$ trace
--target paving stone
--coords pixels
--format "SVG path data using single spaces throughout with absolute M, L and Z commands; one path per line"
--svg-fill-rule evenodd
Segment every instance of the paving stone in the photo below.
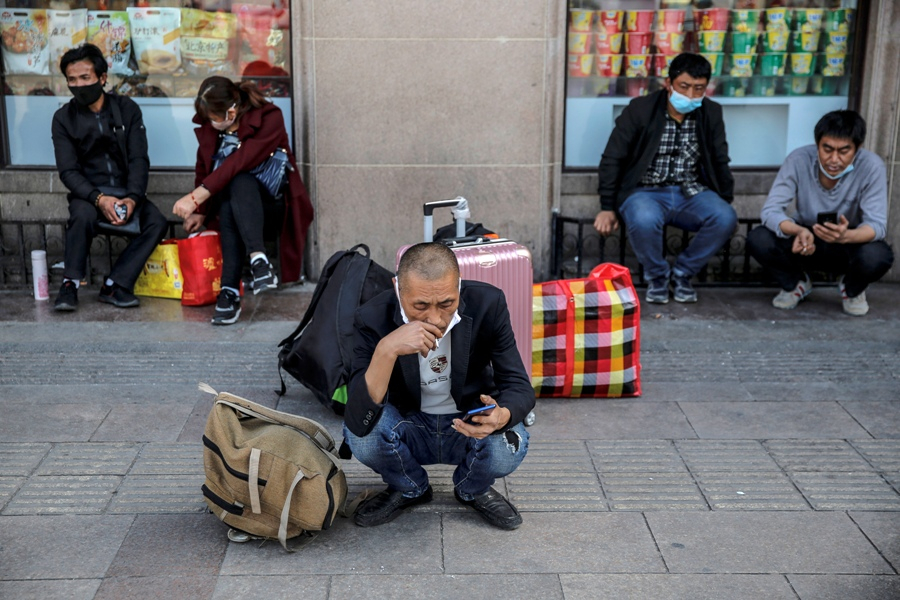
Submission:
M 790 476 L 815 510 L 900 510 L 900 496 L 880 475 L 870 472 L 792 472 Z
M 855 382 L 849 383 L 837 382 L 833 383 L 836 394 L 834 399 L 843 402 L 891 402 L 897 400 L 897 373 L 892 379 L 886 372 L 880 380 L 864 382 Z M 900 356 L 893 358 L 895 365 L 900 361 Z
M 37 476 L 28 479 L 3 510 L 2 514 L 7 515 L 94 514 L 102 514 L 123 478 L 116 476 Z
M 865 439 L 863 440 L 851 440 L 850 442 L 857 451 L 879 472 L 900 472 L 900 440 L 890 440 L 886 439 L 878 440 L 873 440 Z
M 205 476 L 202 445 L 198 443 L 148 443 L 142 449 L 129 473 L 131 475 L 198 475 Z
M 282 575 L 260 576 L 245 575 L 241 576 L 219 576 L 211 600 L 228 600 L 258 598 L 271 598 L 275 599 L 301 597 L 305 600 L 326 600 L 329 596 L 329 590 L 332 586 L 331 582 L 333 578 L 329 576 L 303 575 Z M 355 576 L 366 582 L 372 580 L 376 576 Z M 348 598 L 345 594 L 341 598 Z
M 678 471 L 686 472 L 686 466 L 671 441 L 663 440 L 634 441 L 630 440 L 611 440 L 609 441 L 588 441 L 588 448 L 598 472 L 602 475 L 620 472 L 632 473 L 649 472 Z
M 841 402 L 844 407 L 866 430 L 872 436 L 876 438 L 900 438 L 900 404 L 895 400 L 891 402 Z M 894 384 L 896 389 L 900 388 L 900 382 Z M 861 437 L 859 436 L 847 436 L 851 437 Z
M 505 478 L 509 492 L 508 499 L 521 511 L 604 511 L 608 510 L 600 484 L 595 473 L 571 472 L 544 472 L 526 471 L 522 472 L 518 470 Z
M 709 510 L 707 504 L 690 474 L 684 471 L 682 472 L 646 472 L 632 473 L 618 472 L 601 475 L 601 483 L 612 511 L 689 510 Z
M 159 576 L 141 577 L 106 577 L 93 600 L 118 600 L 124 598 L 164 598 L 168 600 L 203 600 L 211 598 L 217 582 L 217 577 L 206 575 L 187 575 L 178 577 Z
M 885 479 L 895 490 L 900 491 L 900 472 L 894 472 L 892 473 L 883 473 L 882 475 Z
M 703 513 L 666 512 L 646 513 L 646 518 L 670 573 L 817 573 L 876 574 L 893 573 L 892 569 L 872 546 L 846 514 L 842 512 L 783 511 L 751 512 L 714 511 Z
M 708 403 L 683 402 L 679 404 L 696 432 L 698 437 L 705 439 L 763 439 L 786 438 L 824 438 L 828 439 L 865 437 L 866 431 L 836 403 L 820 402 L 757 402 Z
M 774 462 L 760 442 L 753 440 L 731 440 L 727 441 L 707 440 L 677 440 L 675 446 L 690 471 L 694 473 L 721 472 L 719 471 L 736 472 L 762 471 L 769 472 L 778 471 L 778 465 Z
M 91 438 L 92 442 L 113 441 L 174 441 L 190 415 L 192 408 L 189 404 L 182 402 L 165 404 L 153 403 L 122 404 L 113 406 L 106 418 Z
M 896 571 L 900 571 L 900 513 L 894 512 L 864 512 L 852 511 L 849 515 L 877 549 L 893 566 Z
M 45 404 L 16 404 L 13 411 L 8 403 L 3 419 L 0 419 L 0 440 L 7 442 L 66 442 L 87 441 L 109 412 L 110 407 L 102 404 L 71 404 L 65 403 Z
M 103 578 L 133 520 L 132 516 L 63 515 L 59 516 L 0 516 L 0 580 L 17 579 L 78 579 Z
M 460 598 L 491 598 L 502 594 L 501 590 L 508 590 L 508 595 L 518 599 L 551 600 L 564 598 L 558 577 L 554 575 L 505 575 L 452 574 L 446 575 L 394 576 L 379 575 L 375 576 L 341 575 L 333 577 L 329 597 L 345 600 L 368 600 L 372 598 L 402 598 L 406 600 L 456 600 Z
M 775 460 L 784 469 L 791 472 L 808 471 L 820 471 L 824 472 L 845 471 L 872 471 L 872 466 L 847 442 L 843 440 L 768 440 L 764 444 Z
M 766 401 L 779 401 L 787 399 L 791 401 L 837 401 L 846 397 L 837 391 L 837 384 L 833 382 L 805 382 L 801 385 L 793 385 L 787 389 L 784 382 L 774 381 L 750 381 L 742 383 L 742 387 L 750 394 L 751 400 Z
M 263 543 L 229 544 L 221 570 L 220 575 L 289 575 L 306 574 L 317 575 L 340 574 L 439 574 L 444 571 L 441 526 L 441 517 L 438 513 L 409 512 L 388 523 L 374 528 L 357 527 L 350 519 L 337 519 L 329 530 L 319 533 L 313 541 L 292 554 L 286 553 L 276 540 Z M 443 536 L 447 534 L 445 526 Z
M 49 443 L 31 444 L 13 444 L 1 443 L 0 448 L 0 476 L 30 476 L 52 447 Z
M 193 514 L 189 515 L 139 515 L 132 525 L 107 573 L 107 577 L 123 578 L 136 577 L 152 577 L 163 575 L 167 577 L 200 576 L 213 577 L 217 575 L 228 543 L 220 521 L 211 514 Z M 214 586 L 210 586 L 210 593 Z
M 673 439 L 698 437 L 676 402 L 636 402 L 626 399 L 542 399 L 536 409 L 536 423 L 530 429 L 532 437 L 537 440 L 546 439 Z
M 738 382 L 742 381 L 731 356 L 717 353 L 682 352 L 662 352 L 658 353 L 644 352 L 641 356 L 642 373 L 642 381 L 653 382 L 681 382 L 685 383 L 698 382 Z
M 694 474 L 697 482 L 711 508 L 715 510 L 809 510 L 810 506 L 787 476 L 779 471 L 762 472 L 756 471 L 744 472 L 739 469 L 732 472 L 705 471 Z
M 187 513 L 206 512 L 207 506 L 200 490 L 205 478 L 195 475 L 177 475 L 155 476 L 129 475 L 122 482 L 107 509 L 108 513 L 129 513 L 144 514 L 167 513 Z
M 125 475 L 142 447 L 138 444 L 130 443 L 65 443 L 56 444 L 36 471 L 36 475 Z
M 60 600 L 93 600 L 102 580 L 100 579 L 70 579 L 65 580 L 8 581 L 0 581 L 0 598 L 20 600 L 45 600 L 49 599 Z
M 755 399 L 742 383 L 734 381 L 723 383 L 716 381 L 699 381 L 683 382 L 646 380 L 642 378 L 641 386 L 642 396 L 630 400 L 635 401 L 648 401 L 655 402 L 662 398 L 668 401 L 747 401 Z
M 443 517 L 444 556 L 445 572 L 451 574 L 492 573 L 505 574 L 522 573 L 531 574 L 619 572 L 617 573 L 660 573 L 666 571 L 642 515 L 638 513 L 556 513 L 532 513 L 525 515 L 523 525 L 512 533 L 492 527 L 473 514 L 450 514 Z M 516 547 L 516 552 L 491 552 L 488 561 L 481 552 L 473 551 L 473 540 L 478 540 L 478 547 L 493 548 Z
M 788 579 L 801 600 L 895 600 L 900 597 L 900 576 L 830 575 L 803 575 L 789 574 Z
M 696 600 L 758 600 L 764 598 L 768 600 L 797 600 L 788 583 L 782 575 L 745 575 L 711 574 L 688 575 L 674 574 L 627 574 L 581 575 L 561 574 L 560 579 L 566 600 L 595 600 L 599 598 L 622 598 L 646 600 L 670 600 L 674 598 Z
M 525 458 L 516 471 L 518 473 L 529 471 L 543 472 L 548 471 L 558 472 L 563 469 L 570 472 L 593 473 L 594 467 L 584 441 L 552 440 L 533 440 L 529 442 L 528 451 Z
M 12 497 L 19 488 L 27 479 L 23 477 L 0 477 L 0 511 Z

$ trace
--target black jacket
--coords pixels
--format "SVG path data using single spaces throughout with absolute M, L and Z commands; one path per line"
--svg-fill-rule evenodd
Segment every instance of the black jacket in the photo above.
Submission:
M 463 280 L 458 311 L 461 320 L 451 331 L 451 393 L 461 413 L 482 405 L 479 399 L 480 394 L 488 394 L 501 406 L 509 409 L 511 417 L 507 429 L 523 421 L 535 404 L 535 395 L 516 345 L 505 297 L 499 289 L 485 283 Z M 378 295 L 357 310 L 355 318 L 354 352 L 348 389 L 348 401 L 344 417 L 347 427 L 357 436 L 365 436 L 376 424 L 384 405 L 372 402 L 364 378 L 376 346 L 380 340 L 403 324 L 395 291 L 391 289 Z M 417 354 L 399 356 L 394 365 L 385 399 L 402 414 L 419 411 L 421 407 L 420 369 Z
M 141 111 L 137 104 L 128 97 L 106 94 L 103 108 L 96 114 L 72 100 L 55 113 L 52 122 L 52 136 L 57 167 L 62 182 L 69 189 L 68 200 L 79 198 L 93 202 L 99 193 L 98 186 L 111 186 L 127 188 L 127 196 L 139 205 L 145 199 L 148 180 L 149 166 L 147 139 Z M 126 165 L 112 129 L 113 119 L 110 108 L 110 102 L 116 102 L 119 106 L 125 131 L 128 161 Z
M 668 97 L 667 90 L 661 90 L 652 94 L 632 100 L 617 119 L 599 164 L 599 189 L 601 210 L 616 210 L 634 190 L 649 168 L 659 147 L 665 125 Z M 721 105 L 705 97 L 701 107 L 696 110 L 698 140 L 700 148 L 699 181 L 728 202 L 733 200 L 734 179 L 728 166 L 730 162 Z

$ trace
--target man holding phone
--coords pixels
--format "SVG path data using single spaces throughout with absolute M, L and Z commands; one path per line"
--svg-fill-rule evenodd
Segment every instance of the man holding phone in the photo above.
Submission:
M 362 306 L 356 313 L 353 355 L 344 428 L 345 439 L 357 459 L 381 475 L 388 488 L 361 504 L 353 517 L 359 526 L 376 526 L 395 519 L 404 508 L 432 500 L 432 489 L 422 465 L 437 464 L 457 465 L 453 475 L 454 496 L 462 504 L 473 507 L 490 524 L 503 529 L 515 529 L 523 522 L 519 512 L 506 498 L 491 487 L 496 479 L 514 472 L 526 455 L 529 436 L 522 422 L 535 405 L 534 392 L 517 349 L 504 294 L 498 288 L 479 282 L 461 280 L 455 254 L 442 243 L 421 243 L 408 248 L 399 263 L 394 290 L 385 291 Z
M 865 294 L 868 285 L 880 279 L 893 265 L 893 251 L 884 240 L 887 223 L 887 182 L 885 164 L 879 156 L 860 147 L 865 139 L 866 123 L 857 112 L 839 109 L 823 116 L 814 128 L 815 144 L 798 148 L 787 157 L 777 176 L 761 212 L 762 227 L 753 228 L 747 239 L 749 253 L 770 272 L 782 289 L 771 302 L 778 309 L 793 309 L 811 293 L 812 286 L 807 271 L 820 271 L 840 275 L 839 283 L 844 313 L 863 317 L 869 309 Z

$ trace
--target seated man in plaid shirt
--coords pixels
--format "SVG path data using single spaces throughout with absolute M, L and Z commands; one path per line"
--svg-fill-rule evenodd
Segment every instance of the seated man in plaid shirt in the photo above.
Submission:
M 664 304 L 668 302 L 670 276 L 674 283 L 674 300 L 678 302 L 696 302 L 698 297 L 690 281 L 732 235 L 738 221 L 732 206 L 734 181 L 728 165 L 729 159 L 721 106 L 704 96 L 711 73 L 710 63 L 701 55 L 685 53 L 672 59 L 663 90 L 632 100 L 617 120 L 599 164 L 599 190 L 601 209 L 594 222 L 595 229 L 604 237 L 619 228 L 619 216 L 623 219 L 632 248 L 643 267 L 648 283 L 646 302 Z M 695 233 L 691 243 L 680 253 L 671 268 L 664 255 L 663 228 L 667 224 Z

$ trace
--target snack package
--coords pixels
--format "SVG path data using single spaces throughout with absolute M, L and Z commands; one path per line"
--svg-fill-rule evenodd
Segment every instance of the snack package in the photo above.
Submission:
M 242 73 L 247 65 L 261 61 L 273 68 L 289 71 L 290 63 L 290 55 L 289 36 L 286 30 L 279 28 L 279 16 L 274 9 L 256 5 L 242 4 L 233 4 L 232 9 L 236 14 L 239 26 L 240 36 L 239 67 Z
M 234 14 L 222 12 L 209 12 L 196 9 L 183 8 L 181 18 L 181 53 L 183 66 L 186 72 L 193 75 L 208 75 L 217 74 L 229 76 L 234 74 L 234 52 L 237 30 L 237 18 Z
M 25 75 L 21 76 L 15 75 L 5 77 L 6 89 L 6 95 L 25 96 L 45 95 L 50 96 L 54 95 L 51 86 L 51 77 L 47 76 L 43 77 L 36 77 L 32 75 Z
M 88 11 L 88 32 L 87 41 L 97 46 L 104 55 L 107 61 L 109 73 L 119 75 L 133 75 L 133 69 L 128 65 L 131 53 L 131 36 L 128 15 L 125 11 Z
M 87 39 L 87 9 L 78 9 L 76 10 L 48 10 L 49 32 L 49 63 L 53 74 L 59 73 L 59 65 L 62 55 L 69 50 L 82 45 Z
M 5 74 L 30 74 L 49 75 L 48 27 L 46 10 L 34 9 L 0 8 L 0 36 L 2 36 L 2 51 Z
M 138 8 L 128 7 L 127 11 L 130 22 L 134 52 L 140 72 L 146 74 L 173 73 L 181 66 L 181 9 L 165 7 L 157 8 Z
M 149 98 L 161 98 L 172 97 L 174 94 L 174 82 L 172 77 L 153 76 L 151 77 L 139 75 L 120 79 L 113 89 L 119 95 L 132 97 Z

